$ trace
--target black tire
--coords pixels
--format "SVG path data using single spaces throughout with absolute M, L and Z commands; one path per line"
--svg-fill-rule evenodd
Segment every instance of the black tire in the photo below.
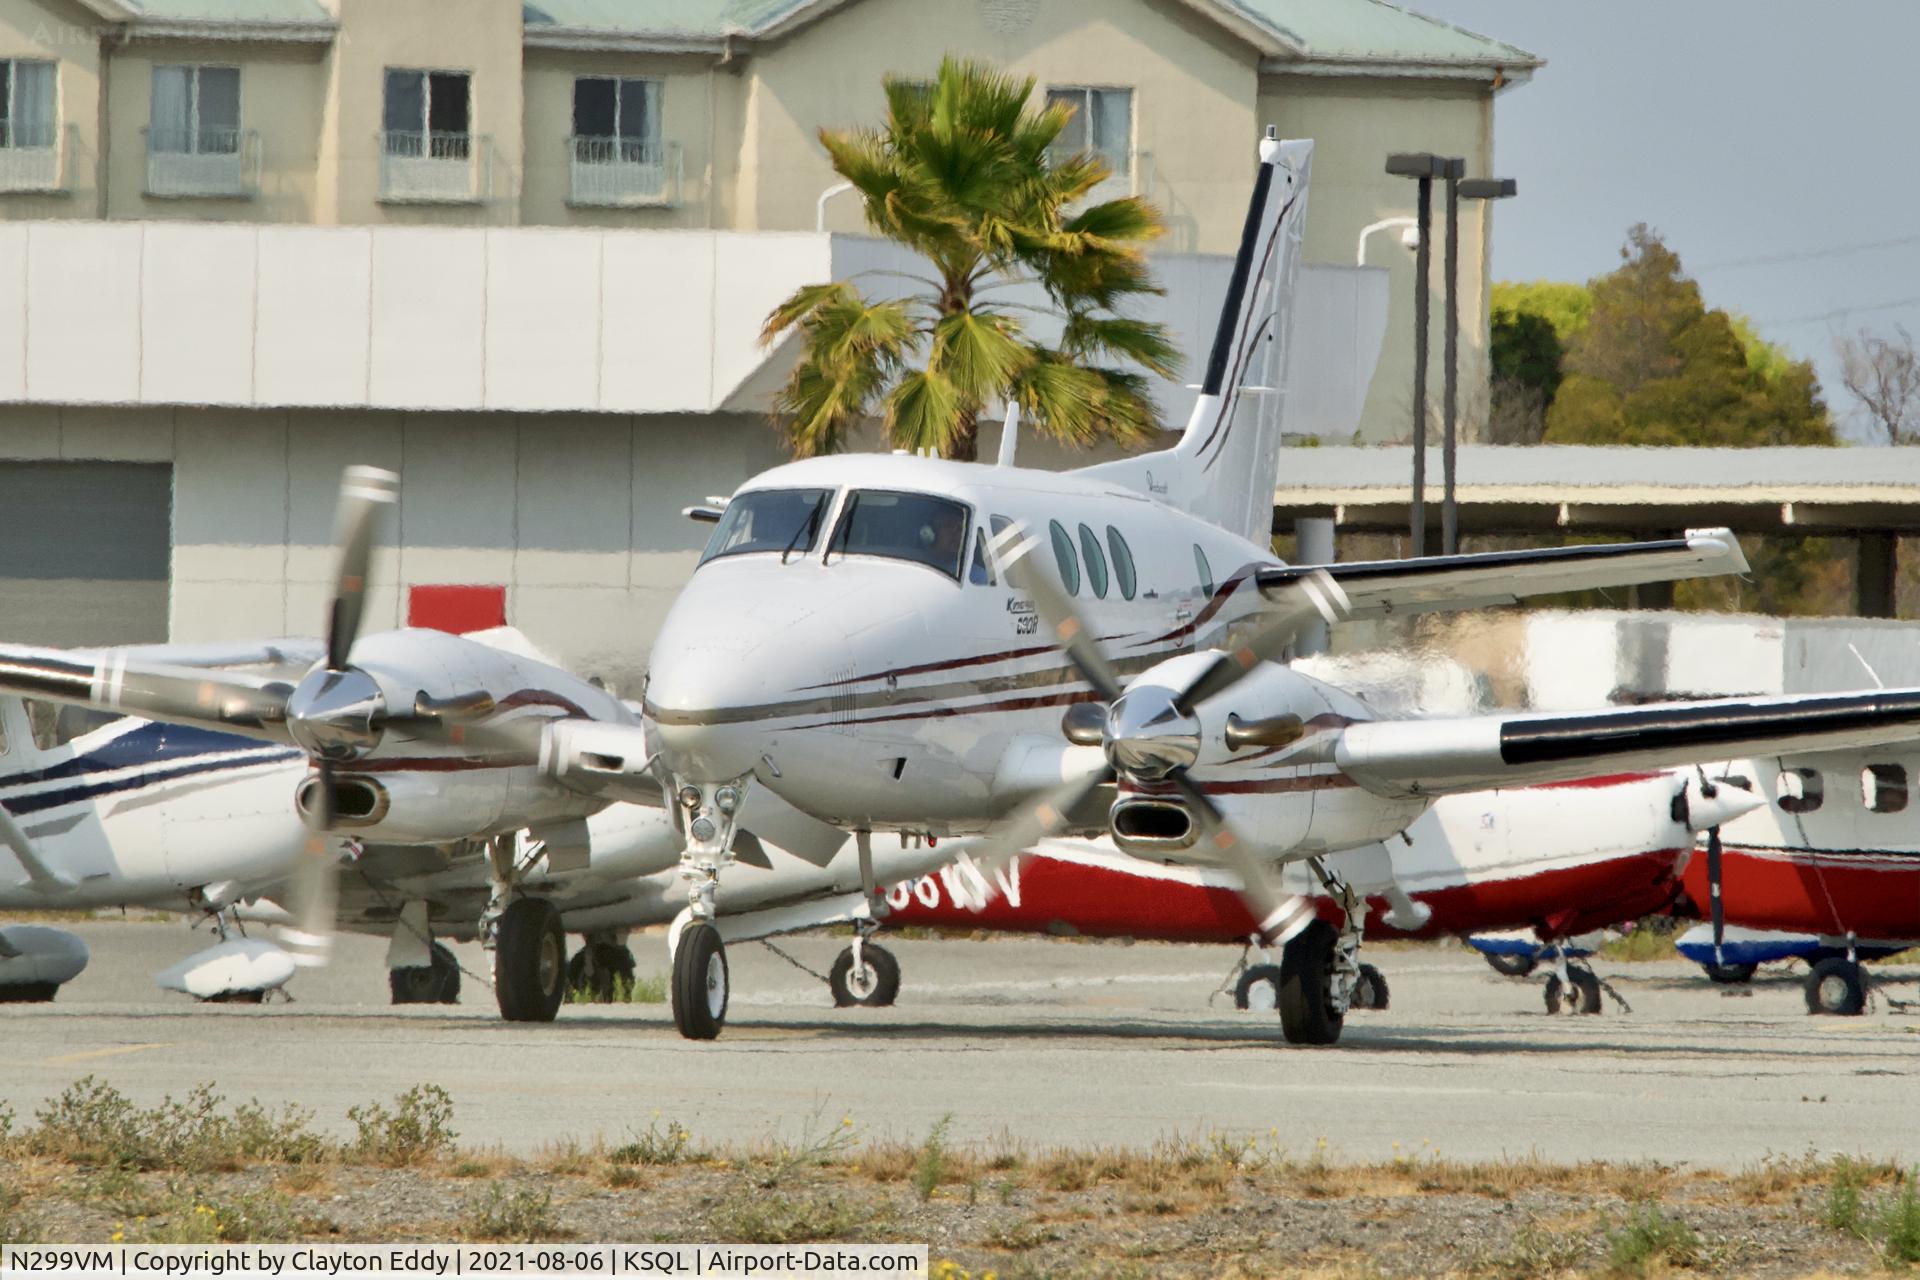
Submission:
M 1491 968 L 1502 975 L 1512 977 L 1522 977 L 1530 975 L 1537 966 L 1538 960 L 1537 956 L 1483 953 L 1483 957 Z
M 510 903 L 499 920 L 494 957 L 495 992 L 501 1016 L 509 1022 L 550 1022 L 555 1019 L 565 993 L 566 949 L 560 914 L 545 898 L 519 898 Z
M 203 1003 L 226 1004 L 264 1004 L 266 991 L 259 989 L 222 992 L 205 998 Z
M 458 1002 L 461 985 L 461 973 L 457 962 L 450 949 L 435 941 L 430 947 L 431 961 L 428 966 L 394 969 L 389 971 L 391 1005 L 420 1004 L 454 1004 Z
M 1372 1011 L 1384 1011 L 1388 1009 L 1390 997 L 1388 984 L 1382 973 L 1374 965 L 1362 963 L 1359 967 L 1359 972 L 1351 1002 L 1351 1008 Z
M 676 1026 L 684 1038 L 696 1040 L 714 1040 L 724 1025 L 730 988 L 729 972 L 723 943 L 717 930 L 711 924 L 695 923 L 684 929 L 675 952 L 671 989 L 671 1003 Z
M 895 1003 L 900 985 L 900 969 L 897 959 L 883 947 L 866 942 L 862 948 L 864 974 L 856 974 L 854 970 L 853 950 L 850 946 L 840 953 L 830 970 L 829 983 L 837 1007 L 887 1007 Z
M 1569 966 L 1572 993 L 1566 993 L 1557 974 L 1549 976 L 1545 990 L 1545 1004 L 1549 1015 L 1561 1012 L 1564 1004 L 1567 1012 L 1585 1015 L 1597 1015 L 1602 1011 L 1601 996 L 1598 977 L 1591 971 L 1583 967 Z
M 1706 963 L 1700 966 L 1713 983 L 1727 985 L 1738 985 L 1748 983 L 1757 971 L 1757 964 L 1742 964 L 1720 965 Z
M 60 984 L 45 982 L 32 982 L 0 985 L 0 1004 L 31 1003 L 41 1003 L 54 1001 Z
M 601 943 L 584 946 L 575 952 L 567 967 L 567 985 L 570 992 L 594 1003 L 613 1003 L 622 988 L 631 989 L 637 969 L 634 954 L 625 946 Z M 589 960 L 593 969 L 589 973 Z
M 1831 1016 L 1858 1016 L 1864 1011 L 1866 993 L 1864 976 L 1858 964 L 1839 957 L 1831 957 L 1819 961 L 1814 965 L 1805 986 L 1806 1001 L 1809 1014 Z
M 1280 967 L 1272 964 L 1263 964 L 1250 967 L 1244 971 L 1235 988 L 1235 1007 L 1242 1010 L 1271 1011 L 1278 1009 L 1278 996 L 1282 973 Z
M 1278 1007 L 1284 1036 L 1290 1044 L 1325 1046 L 1338 1042 L 1345 1016 L 1332 1010 L 1330 999 L 1332 970 L 1338 934 L 1328 922 L 1316 919 L 1284 946 L 1278 990 Z

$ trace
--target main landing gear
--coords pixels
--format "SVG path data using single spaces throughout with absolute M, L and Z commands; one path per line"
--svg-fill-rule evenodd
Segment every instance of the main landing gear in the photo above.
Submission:
M 432 938 L 429 903 L 416 897 L 404 903 L 394 924 L 387 955 L 391 1005 L 458 1003 L 461 984 L 461 972 L 456 958 L 446 946 Z
M 1858 1016 L 1864 1012 L 1867 999 L 1867 985 L 1864 971 L 1858 960 L 1853 935 L 1847 935 L 1845 957 L 1831 956 L 1818 960 L 1813 966 L 1804 988 L 1808 1013 L 1816 1015 L 1841 1016 Z
M 1603 1011 L 1602 994 L 1611 997 L 1623 1012 L 1631 1012 L 1631 1006 L 1586 963 L 1568 957 L 1563 943 L 1556 943 L 1551 946 L 1553 969 L 1545 984 L 1543 995 L 1546 1012 L 1551 1015 L 1563 1012 L 1582 1015 L 1598 1015 Z
M 567 989 L 575 996 L 593 1003 L 610 1003 L 626 999 L 633 988 L 637 968 L 635 957 L 625 942 L 624 934 L 588 934 L 581 949 L 574 954 L 567 966 Z
M 1329 1045 L 1337 1043 L 1349 1010 L 1385 1010 L 1390 1006 L 1387 980 L 1375 966 L 1358 961 L 1367 907 L 1365 898 L 1317 857 L 1307 862 L 1343 915 L 1340 929 L 1316 917 L 1281 944 L 1279 963 L 1273 962 L 1259 937 L 1250 938 L 1246 955 L 1258 961 L 1245 967 L 1234 987 L 1235 1006 L 1241 1009 L 1278 1011 L 1284 1037 L 1292 1044 Z
M 517 837 L 511 835 L 494 838 L 486 844 L 493 895 L 481 920 L 481 940 L 494 955 L 494 991 L 502 1018 L 511 1022 L 553 1022 L 566 993 L 566 942 L 559 911 L 547 899 L 521 895 L 518 885 L 525 872 L 541 853 L 538 845 L 522 855 Z

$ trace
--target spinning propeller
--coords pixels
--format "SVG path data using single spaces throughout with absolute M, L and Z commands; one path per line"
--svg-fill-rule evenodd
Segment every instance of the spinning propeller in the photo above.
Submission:
M 1704 769 L 1696 769 L 1697 778 L 1689 780 L 1674 800 L 1674 817 L 1694 830 L 1704 829 L 1707 836 L 1707 874 L 1710 900 L 1709 909 L 1716 967 L 1723 965 L 1724 920 L 1722 823 L 1764 806 L 1765 801 L 1754 793 L 1746 780 L 1734 777 L 1709 778 Z
M 1071 705 L 1063 721 L 1063 734 L 1077 746 L 1101 746 L 1103 759 L 1029 806 L 974 851 L 975 860 L 998 863 L 1065 829 L 1070 812 L 1094 789 L 1121 776 L 1141 787 L 1170 786 L 1180 794 L 1216 858 L 1242 882 L 1241 897 L 1264 937 L 1276 942 L 1288 939 L 1313 918 L 1306 898 L 1279 895 L 1271 886 L 1261 862 L 1189 772 L 1200 756 L 1202 740 L 1198 708 L 1223 696 L 1266 661 L 1279 656 L 1308 624 L 1337 621 L 1347 611 L 1344 593 L 1327 574 L 1314 574 L 1291 586 L 1247 639 L 1220 652 L 1181 690 L 1150 685 L 1127 690 L 1067 594 L 1031 561 L 1038 544 L 1017 524 L 996 535 L 991 548 L 1006 582 L 1030 596 L 1056 641 L 1096 698 Z M 1283 746 L 1299 739 L 1306 730 L 1297 715 L 1248 722 L 1228 714 L 1226 734 L 1230 746 Z

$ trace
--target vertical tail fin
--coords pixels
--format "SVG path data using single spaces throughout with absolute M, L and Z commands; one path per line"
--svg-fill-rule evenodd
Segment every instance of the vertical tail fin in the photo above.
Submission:
M 1139 490 L 1263 545 L 1269 540 L 1285 400 L 1284 376 L 1313 147 L 1312 141 L 1269 138 L 1263 139 L 1251 201 L 1200 389 L 1182 440 L 1172 449 L 1091 467 L 1082 473 Z

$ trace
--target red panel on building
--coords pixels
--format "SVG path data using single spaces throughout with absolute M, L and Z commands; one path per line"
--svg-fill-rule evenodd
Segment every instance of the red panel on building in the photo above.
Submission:
M 437 629 L 458 634 L 505 625 L 505 587 L 496 585 L 419 585 L 410 588 L 407 621 L 408 626 Z

